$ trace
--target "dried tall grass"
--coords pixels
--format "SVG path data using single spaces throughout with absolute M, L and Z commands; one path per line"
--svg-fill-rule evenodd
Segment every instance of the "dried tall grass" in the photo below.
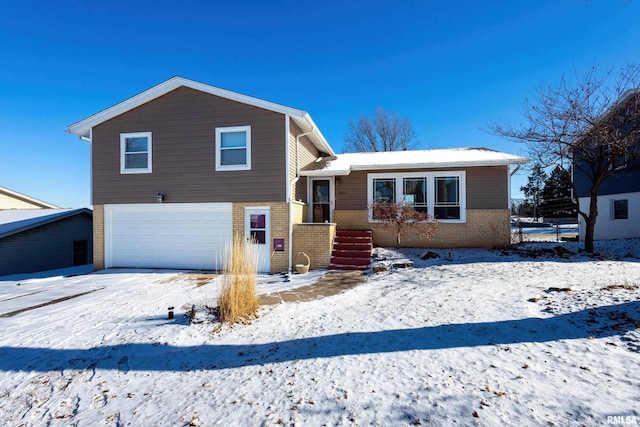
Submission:
M 258 254 L 254 245 L 249 245 L 242 236 L 236 234 L 231 242 L 226 245 L 223 256 L 222 287 L 218 300 L 220 311 L 220 322 L 236 323 L 245 322 L 256 316 L 258 307 L 258 301 L 256 293 L 256 277 L 258 269 Z

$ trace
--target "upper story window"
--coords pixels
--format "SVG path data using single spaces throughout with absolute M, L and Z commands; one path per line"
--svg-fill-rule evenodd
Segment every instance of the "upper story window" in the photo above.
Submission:
M 453 171 L 451 172 L 373 173 L 368 175 L 368 202 L 370 207 L 376 203 L 384 202 L 389 203 L 401 203 L 412 206 L 416 210 L 430 215 L 444 222 L 466 222 L 466 204 L 465 171 Z M 375 221 L 376 217 L 375 209 L 370 209 L 370 220 Z
M 617 200 L 612 200 L 612 219 L 615 220 L 628 219 L 628 199 L 621 199 Z
M 251 126 L 238 126 L 236 127 L 226 127 L 216 128 L 215 132 L 216 144 L 216 171 L 233 170 L 251 170 Z
M 152 132 L 137 132 L 135 133 L 124 133 L 120 134 L 121 152 L 121 173 L 125 174 L 130 173 L 152 173 Z

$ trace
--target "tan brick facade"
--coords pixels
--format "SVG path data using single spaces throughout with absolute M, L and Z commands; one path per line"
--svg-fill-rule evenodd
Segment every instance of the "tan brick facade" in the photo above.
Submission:
M 307 223 L 305 224 L 295 224 L 293 227 L 293 252 L 295 258 L 300 251 L 304 252 L 310 257 L 310 269 L 325 269 L 329 267 L 332 248 L 336 230 L 336 224 L 330 223 Z M 297 260 L 294 258 L 294 266 L 297 261 L 299 262 L 304 259 L 301 257 Z
M 95 271 L 104 269 L 105 265 L 105 252 L 104 229 L 104 205 L 93 205 L 93 263 Z
M 426 241 L 416 232 L 401 235 L 401 246 L 408 247 L 424 247 L 443 248 L 466 247 L 490 247 L 506 245 L 510 244 L 510 217 L 508 209 L 491 209 L 473 210 L 467 209 L 467 223 L 438 223 L 436 234 L 432 240 Z M 368 212 L 364 210 L 335 210 L 334 217 L 339 229 L 373 229 L 374 246 L 396 246 L 396 236 L 394 230 L 382 225 L 368 222 Z
M 256 207 L 270 207 L 271 229 L 270 228 L 271 237 L 271 241 L 266 243 L 272 247 L 273 239 L 280 238 L 285 239 L 285 251 L 271 252 L 271 272 L 274 273 L 288 270 L 289 242 L 289 229 L 288 225 L 289 213 L 289 205 L 285 202 L 272 202 L 268 203 L 233 203 L 232 223 L 233 233 L 245 234 L 245 208 Z
M 328 267 L 336 229 L 348 229 L 373 230 L 374 246 L 396 246 L 396 237 L 393 229 L 368 222 L 367 210 L 335 210 L 334 214 L 335 224 L 315 224 L 303 223 L 307 207 L 300 203 L 295 202 L 291 204 L 293 223 L 293 232 L 292 253 L 294 257 L 300 252 L 305 252 L 311 259 L 311 269 L 320 269 Z M 491 247 L 510 244 L 509 209 L 467 210 L 467 223 L 438 223 L 436 234 L 432 240 L 426 241 L 416 232 L 401 235 L 401 247 L 416 247 L 450 248 L 459 247 Z M 270 203 L 233 203 L 233 233 L 245 234 L 245 207 L 269 207 L 271 220 L 271 240 L 267 244 L 272 247 L 273 238 L 281 238 L 285 240 L 285 250 L 281 252 L 271 251 L 271 272 L 275 273 L 287 270 L 289 265 L 289 205 L 283 201 Z M 105 265 L 104 225 L 104 205 L 94 205 L 93 242 L 94 270 L 102 270 Z
M 293 224 L 297 224 L 305 222 L 306 205 L 300 202 L 296 201 L 292 202 L 292 222 Z

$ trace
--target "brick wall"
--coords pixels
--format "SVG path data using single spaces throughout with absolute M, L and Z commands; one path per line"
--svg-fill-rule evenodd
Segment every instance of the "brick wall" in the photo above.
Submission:
M 104 205 L 93 205 L 93 262 L 95 271 L 104 269 L 105 262 L 104 230 Z
M 295 201 L 293 201 L 292 204 L 292 222 L 293 224 L 297 224 L 305 222 L 306 218 L 304 215 L 306 210 L 306 205 L 303 203 Z
M 293 241 L 294 269 L 296 262 L 301 263 L 305 260 L 303 257 L 295 258 L 299 252 L 304 252 L 310 257 L 310 269 L 325 269 L 329 266 L 332 248 L 336 230 L 336 224 L 332 223 L 307 223 L 303 224 L 294 224 L 293 229 Z
M 467 209 L 467 223 L 450 223 L 438 222 L 436 234 L 431 241 L 425 241 L 415 229 L 401 236 L 401 246 L 408 247 L 424 247 L 443 248 L 466 247 L 492 247 L 500 245 L 508 245 L 510 241 L 510 214 L 508 209 L 489 209 L 475 210 Z M 394 229 L 375 223 L 368 223 L 368 210 L 335 210 L 334 217 L 339 229 L 373 229 L 374 246 L 396 246 L 396 237 Z
M 272 202 L 268 203 L 233 203 L 233 234 L 238 233 L 245 236 L 245 208 L 250 207 L 270 207 L 271 230 L 271 241 L 267 242 L 271 249 L 273 246 L 273 239 L 280 238 L 285 239 L 285 251 L 277 252 L 271 251 L 271 272 L 274 273 L 288 270 L 289 238 L 289 230 L 288 226 L 289 210 L 289 205 L 285 202 Z

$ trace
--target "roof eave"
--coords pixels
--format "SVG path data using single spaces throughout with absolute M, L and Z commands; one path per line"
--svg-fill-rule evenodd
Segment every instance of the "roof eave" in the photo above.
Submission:
M 303 112 L 302 116 L 298 117 L 306 123 L 306 125 L 312 129 L 312 135 L 315 139 L 314 144 L 320 151 L 325 153 L 331 156 L 335 156 L 335 153 L 311 117 L 307 112 Z
M 332 170 L 320 169 L 321 170 L 304 171 L 300 171 L 300 176 L 314 177 L 337 176 L 345 176 L 351 174 L 351 169 Z
M 81 214 L 88 214 L 93 216 L 93 212 L 87 208 L 79 208 L 56 214 L 52 214 L 48 216 L 44 216 L 41 221 L 37 221 L 16 229 L 11 230 L 0 234 L 0 239 L 13 235 L 36 228 L 40 227 L 47 224 L 68 218 L 74 216 Z
M 379 170 L 402 169 L 426 169 L 449 168 L 472 167 L 503 166 L 508 166 L 514 164 L 524 164 L 528 162 L 528 159 L 521 159 L 506 161 L 490 161 L 468 162 L 431 163 L 400 163 L 388 165 L 389 164 L 381 165 L 377 164 L 369 165 L 352 165 L 350 170 Z
M 135 108 L 174 90 L 182 86 L 253 106 L 306 120 L 315 128 L 315 125 L 306 112 L 293 108 L 219 88 L 177 76 L 174 77 L 95 114 L 68 126 L 65 131 L 83 138 L 90 138 L 90 131 L 92 127 Z M 321 133 L 317 131 L 318 138 L 329 147 Z
M 0 187 L 0 192 L 4 193 L 28 203 L 38 205 L 42 208 L 49 209 L 55 209 L 59 208 L 58 206 L 51 204 L 24 194 L 18 192 L 5 187 Z

